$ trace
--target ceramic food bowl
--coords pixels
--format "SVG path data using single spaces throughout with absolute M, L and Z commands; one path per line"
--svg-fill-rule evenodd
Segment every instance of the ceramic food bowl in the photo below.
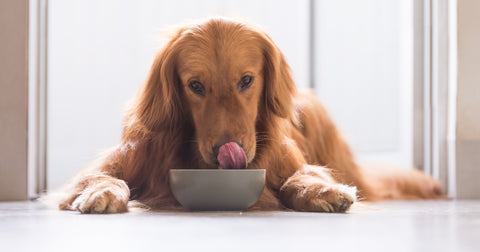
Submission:
M 216 169 L 172 169 L 170 172 L 170 186 L 174 196 L 184 207 L 194 211 L 243 211 L 258 201 L 263 191 L 265 184 L 265 169 L 232 169 L 228 170 Z

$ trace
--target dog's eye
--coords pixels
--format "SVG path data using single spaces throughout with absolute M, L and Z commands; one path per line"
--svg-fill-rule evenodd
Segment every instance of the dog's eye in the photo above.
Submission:
M 189 87 L 195 94 L 202 95 L 202 97 L 205 93 L 205 90 L 204 85 L 197 81 L 193 81 L 189 83 Z
M 243 76 L 240 81 L 238 85 L 240 90 L 241 91 L 242 91 L 250 87 L 253 81 L 253 77 L 251 76 L 245 75 L 247 76 Z

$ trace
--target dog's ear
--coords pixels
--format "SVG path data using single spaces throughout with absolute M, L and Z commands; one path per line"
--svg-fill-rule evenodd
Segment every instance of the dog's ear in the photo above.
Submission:
M 266 34 L 262 34 L 262 42 L 264 47 L 263 49 L 265 61 L 264 66 L 264 93 L 266 105 L 266 109 L 283 118 L 291 118 L 293 111 L 292 101 L 295 91 L 295 85 L 291 74 L 291 70 L 284 56 L 278 47 L 273 42 L 271 38 Z
M 183 119 L 184 113 L 181 101 L 181 87 L 180 80 L 177 73 L 176 66 L 177 44 L 183 30 L 179 30 L 165 46 L 156 55 L 146 82 L 142 85 L 130 107 L 131 110 L 127 120 L 137 121 L 141 123 L 148 129 L 152 131 L 156 131 L 168 129 L 172 129 L 179 120 Z

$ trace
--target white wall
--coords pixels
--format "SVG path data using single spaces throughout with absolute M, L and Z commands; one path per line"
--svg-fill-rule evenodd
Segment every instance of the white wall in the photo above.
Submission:
M 316 62 L 315 75 L 318 97 L 322 100 L 358 155 L 359 160 L 369 162 L 386 162 L 408 167 L 412 166 L 413 135 L 412 131 L 413 115 L 413 9 L 411 1 L 364 0 L 360 1 L 344 0 L 316 0 Z
M 459 0 L 457 16 L 458 24 L 457 32 L 458 38 L 457 42 L 458 52 L 457 98 L 456 109 L 457 120 L 456 125 L 456 188 L 457 197 L 463 199 L 480 199 L 480 183 L 477 181 L 480 176 L 480 112 L 480 34 L 479 25 L 480 27 L 480 2 L 475 0 Z
M 24 200 L 28 199 L 27 173 L 27 129 L 28 77 L 28 1 L 6 0 L 0 1 L 0 121 L 0 200 Z
M 137 1 L 99 0 L 69 1 L 51 0 L 49 4 L 48 17 L 48 49 L 47 178 L 48 188 L 53 188 L 62 184 L 90 161 L 102 149 L 118 144 L 121 136 L 124 103 L 132 97 L 145 78 L 161 40 L 159 30 L 181 23 L 189 19 L 195 19 L 213 15 L 241 16 L 263 26 L 284 52 L 292 67 L 299 86 L 308 86 L 308 14 L 308 0 L 296 1 L 263 1 L 255 0 L 239 1 L 227 0 L 198 1 L 188 0 L 164 1 L 147 0 Z

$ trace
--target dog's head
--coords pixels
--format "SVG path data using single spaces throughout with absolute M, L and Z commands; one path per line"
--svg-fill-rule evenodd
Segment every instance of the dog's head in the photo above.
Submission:
M 274 120 L 274 118 L 290 118 L 292 111 L 292 96 L 295 89 L 290 73 L 290 69 L 278 48 L 265 33 L 254 27 L 241 22 L 220 18 L 214 18 L 197 24 L 181 28 L 157 55 L 147 81 L 140 90 L 135 107 L 135 118 L 152 131 L 172 130 L 176 128 L 183 129 L 186 123 L 192 125 L 199 151 L 205 164 L 216 165 L 218 148 L 227 142 L 236 142 L 244 151 L 249 163 L 255 156 L 257 145 L 257 123 L 262 120 Z

